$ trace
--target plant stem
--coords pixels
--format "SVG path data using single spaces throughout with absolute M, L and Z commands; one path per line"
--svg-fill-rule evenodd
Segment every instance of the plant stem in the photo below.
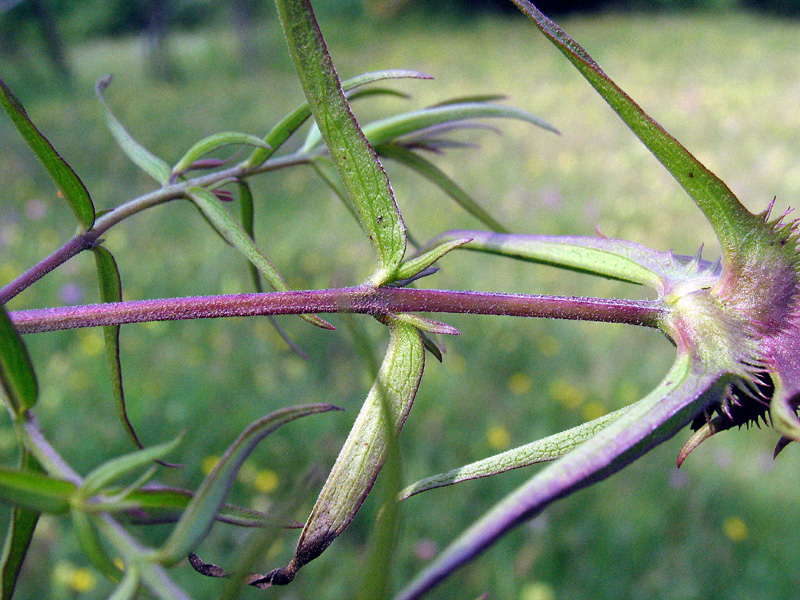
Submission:
M 227 169 L 164 187 L 124 203 L 97 219 L 91 230 L 77 234 L 61 247 L 18 277 L 0 289 L 0 304 L 4 304 L 48 273 L 79 253 L 92 247 L 102 235 L 112 227 L 123 220 L 144 210 L 185 196 L 186 190 L 190 187 L 208 187 L 225 180 L 242 179 L 255 174 L 308 163 L 310 159 L 309 154 L 295 153 L 270 160 L 256 167 L 248 167 L 243 163 Z
M 609 322 L 658 327 L 667 309 L 657 301 L 636 301 L 612 299 L 493 293 L 466 291 L 432 290 L 362 286 L 332 289 L 174 298 L 27 310 L 10 313 L 11 320 L 22 334 L 139 322 L 264 315 L 331 313 L 359 313 L 377 316 L 402 312 L 458 313 L 550 318 Z

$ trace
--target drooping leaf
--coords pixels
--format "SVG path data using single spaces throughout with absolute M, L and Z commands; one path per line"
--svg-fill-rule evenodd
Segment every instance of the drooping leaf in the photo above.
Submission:
M 144 448 L 128 416 L 127 411 L 123 383 L 120 356 L 120 325 L 112 325 L 103 327 L 106 357 L 110 375 L 112 391 L 119 416 L 124 428 L 136 447 Z M 101 301 L 106 303 L 122 301 L 122 291 L 120 274 L 114 257 L 107 249 L 101 246 L 92 247 L 96 261 Z
M 256 266 L 261 274 L 276 291 L 287 291 L 289 288 L 274 266 L 259 249 L 239 224 L 233 218 L 215 196 L 210 191 L 196 187 L 191 187 L 187 192 L 187 197 L 194 203 L 223 239 L 234 247 L 249 261 Z M 326 329 L 333 329 L 332 325 L 313 315 L 300 315 L 307 321 L 313 324 Z
M 424 350 L 420 336 L 414 327 L 405 323 L 389 319 L 390 338 L 389 345 L 377 377 L 355 421 L 301 534 L 294 557 L 287 566 L 275 570 L 265 575 L 265 581 L 278 585 L 289 583 L 301 567 L 320 555 L 344 530 L 355 516 L 372 487 L 387 457 L 387 432 L 399 433 L 411 408 L 424 368 Z M 384 417 L 384 404 L 389 407 L 392 415 L 391 428 L 387 428 Z
M 260 138 L 254 135 L 238 132 L 220 132 L 206 137 L 200 140 L 193 145 L 176 164 L 171 171 L 171 178 L 181 174 L 191 169 L 193 164 L 199 159 L 209 153 L 222 147 L 230 145 L 249 145 L 268 150 L 272 150 L 270 146 Z
M 433 183 L 448 195 L 460 206 L 470 214 L 488 227 L 493 231 L 506 234 L 510 231 L 502 225 L 487 212 L 455 182 L 435 165 L 415 152 L 395 144 L 382 144 L 375 147 L 379 155 L 395 160 L 412 169 Z
M 108 600 L 133 600 L 137 595 L 140 584 L 140 576 L 138 567 L 132 565 L 125 571 L 121 581 Z
M 303 89 L 334 163 L 356 211 L 361 225 L 377 255 L 379 267 L 370 278 L 371 284 L 380 285 L 389 279 L 402 259 L 406 246 L 405 227 L 391 187 L 378 157 L 362 132 L 350 109 L 308 0 L 276 0 L 278 11 L 288 45 Z
M 167 540 L 157 553 L 155 560 L 164 565 L 172 565 L 185 557 L 209 531 L 242 464 L 262 439 L 283 425 L 304 416 L 336 410 L 335 406 L 328 404 L 311 404 L 277 410 L 254 422 L 246 428 L 227 450 L 200 486 L 185 510 Z
M 758 217 L 747 211 L 727 185 L 701 163 L 673 137 L 668 133 L 611 80 L 585 49 L 527 0 L 512 0 L 524 13 L 528 15 L 550 41 L 561 51 L 683 187 L 708 219 L 719 239 L 726 257 L 735 255 L 743 239 L 756 228 L 763 226 Z
M 247 236 L 255 243 L 254 205 L 252 193 L 249 183 L 245 180 L 238 180 L 237 185 L 239 193 L 240 210 L 242 227 Z M 307 355 L 290 337 L 273 316 L 269 314 L 268 318 L 276 331 L 285 342 L 290 349 L 303 359 L 308 359 Z M 248 267 L 255 291 L 259 293 L 263 292 L 263 288 L 261 283 L 260 272 L 253 262 L 248 261 Z
M 535 516 L 554 501 L 608 477 L 684 428 L 698 413 L 720 401 L 732 380 L 729 374 L 694 360 L 689 354 L 679 354 L 676 362 L 659 385 L 643 399 L 630 407 L 626 413 L 597 432 L 594 436 L 543 469 L 505 498 L 464 532 L 427 567 L 396 595 L 395 600 L 416 600 L 457 569 L 480 554 L 511 529 Z
M 262 149 L 256 149 L 247 160 L 245 164 L 251 167 L 258 166 L 268 159 L 312 114 L 308 103 L 304 103 L 286 116 L 274 127 L 264 139 L 265 143 L 270 146 L 272 150 Z M 363 86 L 379 81 L 390 79 L 410 78 L 417 79 L 433 79 L 429 76 L 420 72 L 408 70 L 397 69 L 366 73 L 342 82 L 342 88 L 345 93 Z
M 40 515 L 38 511 L 29 510 L 19 506 L 14 506 L 11 511 L 8 527 L 0 560 L 0 600 L 12 600 L 17 580 L 36 528 Z M 20 471 L 41 470 L 38 464 L 23 447 L 20 463 Z
M 104 109 L 106 123 L 114 138 L 127 157 L 143 171 L 163 186 L 169 183 L 171 172 L 169 165 L 162 159 L 156 156 L 134 139 L 112 112 L 103 95 L 104 90 L 110 85 L 113 77 L 109 75 L 98 80 L 95 87 L 97 95 Z
M 18 417 L 25 414 L 36 402 L 38 395 L 38 385 L 31 360 L 24 342 L 9 318 L 4 305 L 0 304 L 0 391 L 4 392 L 5 399 L 14 415 Z
M 103 545 L 95 525 L 92 521 L 92 517 L 78 509 L 73 507 L 70 512 L 74 531 L 82 549 L 93 566 L 110 580 L 119 584 L 122 578 L 122 572 L 109 555 Z
M 399 496 L 399 500 L 405 500 L 416 494 L 433 489 L 502 473 L 507 471 L 557 459 L 595 435 L 598 431 L 623 415 L 631 407 L 626 407 L 570 429 L 452 470 L 425 478 L 403 489 Z
M 58 153 L 50 143 L 31 121 L 21 103 L 10 90 L 2 79 L 0 79 L 0 104 L 9 116 L 19 132 L 31 148 L 39 160 L 43 164 L 76 217 L 83 230 L 90 230 L 95 220 L 95 210 L 88 190 L 74 171 Z

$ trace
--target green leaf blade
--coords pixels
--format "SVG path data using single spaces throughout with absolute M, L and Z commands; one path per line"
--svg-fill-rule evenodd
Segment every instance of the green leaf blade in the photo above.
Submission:
M 5 305 L 0 304 L 0 388 L 4 393 L 6 400 L 9 404 L 13 414 L 17 417 L 24 415 L 36 402 L 38 395 L 38 384 L 30 357 L 21 336 L 13 325 L 5 309 Z
M 359 221 L 378 257 L 379 269 L 369 278 L 372 284 L 379 285 L 388 280 L 401 261 L 406 249 L 406 237 L 405 226 L 388 179 L 377 155 L 362 132 L 350 109 L 308 0 L 278 0 L 277 5 L 285 36 L 306 97 L 344 185 L 359 217 Z
M 512 0 L 524 13 L 529 16 L 550 41 L 561 51 L 682 186 L 702 211 L 713 227 L 722 245 L 724 254 L 729 257 L 736 254 L 741 239 L 758 225 L 758 218 L 746 209 L 727 185 L 701 163 L 673 137 L 668 133 L 606 75 L 602 69 L 580 45 L 527 0 Z
M 48 172 L 76 217 L 83 230 L 89 230 L 94 223 L 95 211 L 89 192 L 78 176 L 31 121 L 21 103 L 14 95 L 2 79 L 0 79 L 0 103 L 20 133 Z
M 302 417 L 338 409 L 331 404 L 312 404 L 278 410 L 256 421 L 246 428 L 228 449 L 200 486 L 185 510 L 166 542 L 156 554 L 154 560 L 164 565 L 171 565 L 183 559 L 207 533 L 214 522 L 227 494 L 240 467 L 256 446 L 265 437 L 283 425 Z
M 0 502 L 24 508 L 35 512 L 42 513 L 62 514 L 69 509 L 69 501 L 76 490 L 76 486 L 68 481 L 54 478 L 42 473 L 31 471 L 21 471 L 0 467 Z
M 113 80 L 110 75 L 98 80 L 95 87 L 96 93 L 104 109 L 106 123 L 115 140 L 128 158 L 143 171 L 163 186 L 168 184 L 171 176 L 171 170 L 168 164 L 141 145 L 125 128 L 113 113 L 105 100 L 103 93 Z

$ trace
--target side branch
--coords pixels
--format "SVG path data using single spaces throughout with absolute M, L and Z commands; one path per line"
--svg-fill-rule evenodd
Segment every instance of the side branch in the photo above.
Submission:
M 331 313 L 361 313 L 376 316 L 404 312 L 457 313 L 549 318 L 609 322 L 658 327 L 666 310 L 658 301 L 638 301 L 592 298 L 510 294 L 465 291 L 427 290 L 362 286 L 348 288 L 173 298 L 27 310 L 10 313 L 11 320 L 22 334 L 78 328 L 141 322 L 264 315 Z

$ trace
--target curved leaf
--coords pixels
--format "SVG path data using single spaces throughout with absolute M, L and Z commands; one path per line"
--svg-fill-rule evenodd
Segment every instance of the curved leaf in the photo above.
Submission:
M 372 487 L 387 457 L 388 431 L 399 433 L 411 408 L 424 368 L 424 348 L 419 334 L 413 326 L 393 319 L 389 321 L 390 339 L 386 354 L 376 379 L 356 419 L 308 519 L 298 542 L 294 557 L 287 566 L 270 572 L 264 577 L 264 581 L 277 585 L 289 583 L 301 567 L 320 555 L 349 524 L 355 516 Z M 391 428 L 387 426 L 384 414 L 386 406 L 392 413 Z
M 171 172 L 169 165 L 163 160 L 153 154 L 133 138 L 118 119 L 114 116 L 103 95 L 104 90 L 109 86 L 113 78 L 110 74 L 97 81 L 95 88 L 98 97 L 105 110 L 105 120 L 110 131 L 120 147 L 129 159 L 147 174 L 163 186 L 169 183 Z
M 54 478 L 46 474 L 32 471 L 19 471 L 0 466 L 0 502 L 11 505 L 25 508 L 39 513 L 44 512 L 58 514 L 66 512 L 69 508 L 69 500 L 76 490 L 76 486 L 68 481 Z
M 193 163 L 205 155 L 219 148 L 229 145 L 248 145 L 270 150 L 270 146 L 260 138 L 254 135 L 238 132 L 221 132 L 206 137 L 200 140 L 193 145 L 176 164 L 171 171 L 171 178 L 191 170 Z
M 0 103 L 20 133 L 48 172 L 75 215 L 83 230 L 89 230 L 94 223 L 95 211 L 89 192 L 78 176 L 31 121 L 21 103 L 14 95 L 1 78 L 0 81 Z
M 5 397 L 13 414 L 18 417 L 25 414 L 36 402 L 38 395 L 38 386 L 32 363 L 26 347 L 20 335 L 12 323 L 3 304 L 0 304 L 0 391 L 4 392 Z
M 187 190 L 187 196 L 198 208 L 223 239 L 234 247 L 249 261 L 254 265 L 276 291 L 287 291 L 289 288 L 274 266 L 259 249 L 253 241 L 222 205 L 213 193 L 202 188 L 192 187 Z M 313 324 L 326 329 L 333 329 L 333 327 L 325 321 L 313 315 L 299 315 L 304 319 Z
M 228 449 L 200 486 L 167 540 L 154 557 L 157 562 L 169 566 L 183 559 L 202 539 L 210 529 L 242 464 L 262 439 L 283 425 L 301 417 L 339 409 L 331 404 L 312 404 L 288 408 L 275 411 L 254 422 L 244 430 Z
M 261 148 L 254 151 L 244 164 L 249 167 L 256 167 L 265 161 L 310 117 L 312 113 L 308 103 L 304 103 L 286 116 L 272 129 L 264 139 L 265 143 L 270 146 L 271 150 Z M 342 82 L 342 88 L 345 93 L 371 83 L 389 79 L 411 78 L 418 79 L 432 79 L 432 77 L 420 72 L 408 70 L 397 69 L 366 73 Z
M 551 463 L 504 499 L 463 533 L 396 596 L 396 600 L 416 600 L 457 569 L 477 556 L 510 530 L 535 516 L 551 503 L 567 495 L 606 478 L 668 439 L 693 420 L 697 414 L 721 400 L 731 382 L 729 375 L 693 361 L 689 355 L 682 354 L 659 385 L 646 397 L 629 408 L 627 412 L 555 462 Z

